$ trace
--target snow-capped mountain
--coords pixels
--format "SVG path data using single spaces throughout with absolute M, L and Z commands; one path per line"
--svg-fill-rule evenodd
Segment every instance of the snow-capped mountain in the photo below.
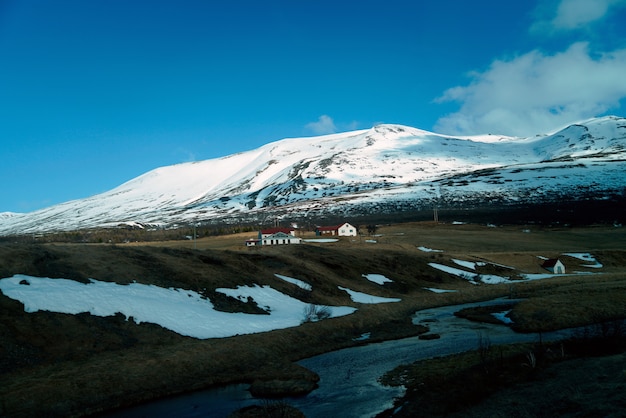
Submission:
M 5 235 L 116 226 L 120 224 L 167 225 L 212 221 L 235 222 L 284 215 L 299 218 L 316 216 L 362 214 L 374 211 L 399 211 L 420 208 L 492 201 L 517 202 L 525 200 L 540 201 L 585 195 L 597 198 L 623 194 L 626 186 L 626 119 L 611 116 L 589 120 L 569 126 L 555 133 L 520 138 L 492 135 L 457 137 L 442 135 L 406 126 L 384 124 L 370 129 L 316 137 L 285 139 L 248 151 L 220 158 L 157 168 L 104 193 L 25 214 L 1 214 L 0 219 L 0 234 Z

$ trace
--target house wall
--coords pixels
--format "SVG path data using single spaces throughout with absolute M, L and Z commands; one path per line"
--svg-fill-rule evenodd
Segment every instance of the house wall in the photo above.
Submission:
M 553 272 L 556 274 L 564 274 L 565 272 L 565 268 L 563 264 L 559 261 L 554 265 Z
M 356 236 L 357 234 L 356 228 L 348 223 L 346 223 L 339 227 L 338 231 L 338 235 L 341 236 Z
M 301 239 L 290 235 L 282 234 L 278 236 L 270 236 L 272 235 L 266 237 L 261 240 L 262 245 L 280 245 L 301 244 Z

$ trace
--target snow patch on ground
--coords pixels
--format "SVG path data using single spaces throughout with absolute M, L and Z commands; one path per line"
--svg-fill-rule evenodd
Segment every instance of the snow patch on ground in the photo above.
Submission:
M 365 293 L 354 291 L 350 289 L 344 287 L 338 286 L 338 288 L 348 293 L 351 298 L 354 302 L 366 304 L 373 304 L 395 302 L 399 302 L 402 300 L 398 298 L 388 298 L 370 295 Z
M 496 263 L 478 262 L 474 262 L 456 259 L 452 259 L 452 260 L 455 264 L 459 265 L 468 269 L 475 270 L 477 266 L 478 267 L 484 267 L 488 265 L 488 264 L 499 267 L 515 270 L 515 269 L 516 268 Z
M 572 273 L 563 274 L 541 273 L 536 274 L 528 273 L 524 273 L 519 275 L 525 280 L 538 280 L 551 278 L 558 277 L 562 277 L 576 275 L 583 275 L 602 274 L 600 273 L 581 272 L 577 271 Z
M 361 334 L 361 336 L 351 339 L 354 341 L 363 341 L 368 340 L 371 336 L 371 332 L 368 332 L 366 333 Z
M 582 265 L 582 267 L 595 268 L 601 268 L 604 266 L 596 260 L 594 256 L 588 253 L 564 253 L 563 255 L 569 256 L 587 262 L 593 263 L 594 264 Z
M 363 274 L 362 276 L 366 278 L 368 280 L 377 284 L 382 285 L 387 282 L 393 282 L 393 280 L 389 279 L 383 275 L 379 274 Z
M 508 311 L 492 313 L 492 317 L 493 316 L 500 321 L 506 324 L 511 324 L 514 322 L 507 316 L 505 316 L 511 312 L 510 310 L 506 310 Z
M 510 282 L 509 278 L 495 275 L 477 274 L 474 272 L 470 272 L 452 267 L 436 263 L 429 263 L 430 266 L 437 269 L 464 279 L 472 283 L 482 282 L 488 284 L 493 284 L 506 283 Z
M 426 252 L 443 252 L 443 250 L 439 250 L 433 249 L 427 247 L 421 246 L 416 247 L 421 251 Z
M 454 263 L 466 268 L 470 269 L 475 270 L 476 266 L 476 263 L 473 262 L 456 259 L 452 259 L 452 260 Z
M 422 289 L 428 290 L 435 293 L 444 293 L 457 292 L 457 290 L 452 290 L 433 288 L 428 288 L 426 287 Z
M 72 314 L 87 312 L 97 316 L 112 316 L 119 312 L 138 323 L 147 322 L 157 324 L 180 334 L 201 339 L 230 337 L 234 335 L 256 333 L 298 326 L 302 322 L 303 314 L 308 304 L 281 293 L 268 286 L 240 286 L 236 289 L 217 289 L 217 291 L 245 301 L 251 298 L 262 308 L 268 311 L 270 315 L 260 315 L 241 313 L 229 313 L 215 310 L 211 301 L 194 291 L 134 283 L 127 285 L 92 280 L 87 284 L 65 279 L 42 278 L 23 275 L 0 279 L 0 290 L 8 297 L 22 302 L 26 312 L 47 311 Z M 331 318 L 351 314 L 357 310 L 352 307 L 331 307 Z
M 309 284 L 303 281 L 293 278 L 286 276 L 281 275 L 279 274 L 275 274 L 276 277 L 280 279 L 296 285 L 297 286 L 305 290 L 310 291 L 312 290 L 312 286 Z

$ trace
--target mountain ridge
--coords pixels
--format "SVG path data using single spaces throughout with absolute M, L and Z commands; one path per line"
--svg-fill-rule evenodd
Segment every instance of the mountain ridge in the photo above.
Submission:
M 0 213 L 0 235 L 27 234 L 116 226 L 121 224 L 170 226 L 207 221 L 238 222 L 242 220 L 261 221 L 268 217 L 292 216 L 298 218 L 335 216 L 352 216 L 397 206 L 399 211 L 435 205 L 454 205 L 495 201 L 509 202 L 550 200 L 551 194 L 578 196 L 584 194 L 598 198 L 624 193 L 626 183 L 626 118 L 607 116 L 573 124 L 553 133 L 520 138 L 497 135 L 457 136 L 444 135 L 396 124 L 383 124 L 367 129 L 315 137 L 289 138 L 271 142 L 258 148 L 218 158 L 155 168 L 106 192 L 24 214 Z

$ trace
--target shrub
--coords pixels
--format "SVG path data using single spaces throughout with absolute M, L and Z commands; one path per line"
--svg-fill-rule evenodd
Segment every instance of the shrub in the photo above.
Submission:
M 332 315 L 332 311 L 330 307 L 326 306 L 321 306 L 313 304 L 310 304 L 305 307 L 304 312 L 304 318 L 302 323 L 310 322 L 314 322 L 328 318 Z

